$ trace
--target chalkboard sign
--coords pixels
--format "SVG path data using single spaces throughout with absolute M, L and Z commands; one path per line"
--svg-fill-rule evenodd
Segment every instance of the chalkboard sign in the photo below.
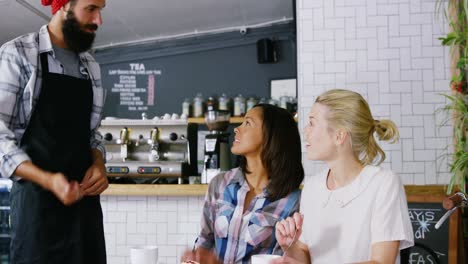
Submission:
M 442 207 L 442 203 L 444 196 L 423 197 L 417 196 L 408 196 L 408 208 L 414 234 L 415 242 L 415 246 L 405 252 L 406 256 L 402 253 L 402 263 L 417 264 L 430 264 L 435 263 L 448 264 L 457 263 L 457 256 L 458 224 L 459 212 L 454 213 L 439 229 L 435 229 L 435 225 L 440 218 L 445 214 L 446 210 Z M 438 260 L 434 259 L 437 255 Z M 403 258 L 407 256 L 407 260 Z

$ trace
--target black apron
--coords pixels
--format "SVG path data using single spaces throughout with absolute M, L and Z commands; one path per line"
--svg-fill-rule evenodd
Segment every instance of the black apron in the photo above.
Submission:
M 34 183 L 24 180 L 14 182 L 11 194 L 11 220 L 12 238 L 10 250 L 11 263 L 66 264 L 101 264 L 106 263 L 106 259 L 102 213 L 99 196 L 88 196 L 70 206 L 64 206 L 53 194 Z M 42 85 L 38 101 L 27 128 L 20 144 L 21 148 L 28 154 L 35 165 L 49 172 L 61 172 L 70 180 L 81 182 L 86 171 L 92 163 L 90 144 L 90 122 L 93 100 L 92 81 L 49 72 L 47 54 L 43 53 L 40 57 L 42 68 Z

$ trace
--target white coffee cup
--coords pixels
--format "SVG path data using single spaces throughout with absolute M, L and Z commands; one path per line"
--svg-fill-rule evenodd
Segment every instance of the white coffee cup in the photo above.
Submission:
M 251 264 L 269 264 L 271 260 L 278 258 L 280 258 L 281 257 L 277 255 L 261 254 L 256 254 L 258 255 L 253 255 L 251 258 Z
M 157 264 L 158 258 L 158 248 L 157 246 L 153 246 L 149 245 L 151 246 L 136 246 L 131 248 L 130 251 L 130 256 L 131 264 Z

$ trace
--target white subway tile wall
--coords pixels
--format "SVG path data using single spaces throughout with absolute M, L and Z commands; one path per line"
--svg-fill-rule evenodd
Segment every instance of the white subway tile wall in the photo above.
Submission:
M 381 143 L 388 157 L 383 166 L 390 168 L 399 174 L 404 184 L 445 184 L 449 181 L 448 159 L 452 149 L 452 126 L 446 115 L 435 111 L 447 102 L 439 93 L 449 92 L 449 61 L 448 50 L 442 47 L 437 39 L 447 28 L 442 19 L 434 17 L 434 1 L 422 0 L 297 0 L 299 113 L 300 128 L 304 126 L 307 115 L 317 95 L 330 88 L 347 88 L 361 93 L 369 102 L 375 119 L 390 118 L 400 127 L 401 141 L 394 145 Z M 103 196 L 101 200 L 103 206 L 108 264 L 130 264 L 129 251 L 132 246 L 154 244 L 159 246 L 160 263 L 179 263 L 183 250 L 192 247 L 199 229 L 199 222 L 203 204 L 203 197 L 189 197 Z M 306 160 L 304 154 L 304 166 L 307 177 L 324 168 L 324 164 Z
M 441 47 L 438 37 L 442 36 L 447 29 L 447 25 L 441 15 L 434 15 L 435 0 L 333 0 L 297 0 L 298 68 L 299 122 L 301 129 L 306 124 L 308 113 L 317 95 L 329 89 L 336 88 L 350 89 L 360 93 L 368 100 L 375 119 L 390 118 L 400 127 L 401 141 L 393 146 L 384 142 L 380 143 L 387 155 L 387 159 L 383 165 L 399 174 L 404 184 L 424 185 L 429 184 L 447 184 L 450 176 L 448 165 L 452 151 L 452 129 L 449 115 L 437 112 L 448 101 L 439 93 L 449 93 L 450 63 L 448 49 Z M 324 164 L 306 160 L 304 148 L 304 165 L 307 177 L 313 175 L 324 168 Z
M 157 245 L 159 248 L 159 264 L 170 264 L 179 263 L 184 250 L 192 248 L 200 228 L 200 221 L 204 198 L 203 196 L 197 197 L 176 197 L 132 196 L 101 196 L 101 201 L 103 213 L 107 255 L 109 264 L 130 264 L 130 249 L 132 246 L 151 245 Z

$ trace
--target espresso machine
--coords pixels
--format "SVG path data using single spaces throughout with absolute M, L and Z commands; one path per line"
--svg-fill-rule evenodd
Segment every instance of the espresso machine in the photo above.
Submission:
M 188 123 L 187 119 L 169 118 L 161 118 L 147 119 L 144 115 L 142 119 L 129 119 L 105 118 L 101 123 L 99 131 L 103 136 L 103 141 L 106 151 L 106 170 L 110 181 L 118 179 L 126 179 L 122 182 L 137 183 L 159 183 L 161 179 L 165 179 L 165 183 L 171 179 L 178 179 L 178 183 L 183 183 L 183 178 L 196 172 L 196 161 L 191 158 L 197 155 L 192 153 L 196 149 L 188 139 L 192 135 L 196 134 L 197 127 Z
M 210 110 L 205 113 L 205 122 L 210 133 L 205 136 L 205 145 L 204 168 L 202 172 L 201 183 L 208 183 L 218 174 L 222 171 L 226 171 L 230 169 L 230 158 L 229 133 L 225 132 L 229 125 L 230 112 L 225 110 Z

